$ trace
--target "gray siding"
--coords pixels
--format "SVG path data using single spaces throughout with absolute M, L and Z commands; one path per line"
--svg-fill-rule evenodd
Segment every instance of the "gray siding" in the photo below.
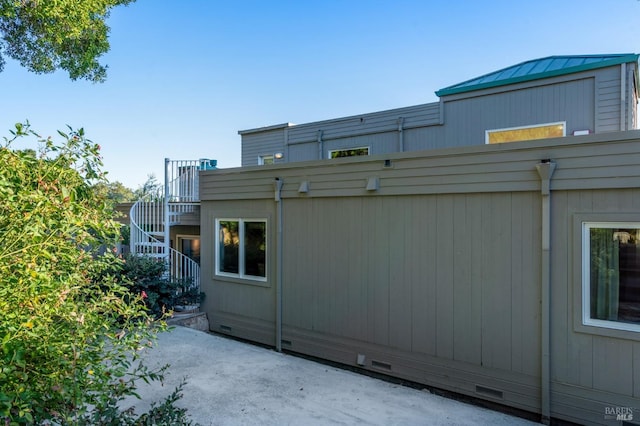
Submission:
M 288 132 L 288 138 L 289 162 L 315 160 L 320 158 L 319 153 L 321 149 L 318 143 L 319 131 L 323 142 L 322 152 L 323 158 L 327 158 L 327 150 L 364 146 L 371 147 L 370 153 L 375 154 L 399 151 L 399 128 L 401 124 L 405 134 L 424 127 L 440 125 L 440 103 L 426 104 L 337 119 L 292 126 Z
M 440 110 L 439 103 L 426 104 L 342 118 L 293 126 L 290 131 L 289 138 L 289 144 L 297 144 L 317 141 L 317 131 L 321 130 L 323 134 L 323 139 L 328 140 L 386 132 L 396 132 L 399 126 L 398 119 L 404 118 L 404 128 L 414 128 L 440 124 Z
M 628 332 L 593 332 L 580 329 L 580 245 L 575 228 L 579 215 L 598 213 L 626 214 L 640 221 L 640 131 L 557 139 L 374 156 L 261 167 L 201 172 L 203 287 L 208 294 L 204 304 L 213 330 L 275 346 L 275 176 L 283 180 L 283 348 L 355 366 L 358 353 L 366 356 L 363 368 L 533 412 L 540 412 L 541 348 L 541 208 L 540 179 L 534 167 L 542 160 L 551 159 L 557 166 L 551 182 L 552 225 L 551 328 L 551 416 L 583 424 L 603 424 L 605 406 L 640 407 L 640 338 Z M 213 251 L 211 238 L 215 217 L 248 215 L 269 217 L 270 276 L 266 285 L 254 285 L 216 277 L 212 273 Z M 365 186 L 370 177 L 380 178 L 378 191 L 366 191 Z M 302 181 L 309 182 L 309 193 L 297 192 Z
M 241 164 L 243 167 L 250 166 L 258 165 L 258 157 L 262 155 L 271 155 L 277 152 L 284 152 L 285 144 L 285 138 L 286 130 L 282 128 L 278 129 L 274 129 L 262 132 L 249 133 L 242 136 L 242 143 Z
M 604 423 L 603 414 L 606 407 L 616 406 L 636 408 L 640 406 L 640 368 L 637 362 L 640 356 L 640 343 L 636 340 L 616 338 L 614 330 L 609 331 L 610 336 L 575 331 L 580 323 L 581 265 L 579 225 L 576 214 L 602 213 L 630 214 L 640 222 L 640 178 L 636 178 L 636 187 L 616 190 L 606 189 L 587 189 L 590 185 L 579 185 L 579 189 L 554 191 L 552 197 L 553 218 L 552 233 L 554 240 L 552 254 L 552 274 L 551 299 L 552 333 L 551 356 L 552 400 L 556 410 L 578 422 L 582 419 L 599 420 Z M 610 180 L 607 186 L 614 185 Z
M 214 280 L 214 237 L 215 218 L 245 217 L 264 218 L 268 220 L 267 229 L 269 242 L 275 241 L 275 233 L 273 217 L 275 209 L 271 200 L 252 201 L 238 201 L 224 204 L 213 210 L 206 208 L 202 211 L 201 222 L 201 287 L 206 296 L 201 309 L 207 312 L 216 312 L 209 319 L 211 330 L 233 335 L 265 344 L 272 344 L 275 338 L 274 329 L 275 308 L 274 301 L 274 289 L 272 285 L 263 285 L 259 283 L 255 285 L 244 284 L 240 281 L 229 278 Z M 274 282 L 276 266 L 274 257 L 270 249 L 267 261 L 267 271 L 269 283 Z
M 523 126 L 562 121 L 566 122 L 566 134 L 571 135 L 574 130 L 587 130 L 594 131 L 594 78 L 584 78 L 578 80 L 521 89 L 445 102 L 445 116 L 446 122 L 444 135 L 438 142 L 438 147 L 485 144 L 485 130 Z
M 485 144 L 485 130 L 534 125 L 553 122 L 566 122 L 566 135 L 572 135 L 575 130 L 588 130 L 590 134 L 635 129 L 637 101 L 635 88 L 637 68 L 635 63 L 626 64 L 626 85 L 622 85 L 621 65 L 572 74 L 447 96 L 439 102 L 291 126 L 281 135 L 275 136 L 272 130 L 243 132 L 243 166 L 256 164 L 257 154 L 265 152 L 285 151 L 285 162 L 309 161 L 327 157 L 327 150 L 370 145 L 372 154 L 478 145 Z M 401 121 L 403 130 L 401 135 L 399 128 Z M 317 141 L 320 135 L 322 145 Z
M 627 120 L 620 115 L 623 114 L 621 102 L 621 71 L 619 66 L 601 70 L 596 79 L 597 88 L 596 109 L 596 131 L 600 132 L 619 131 L 625 129 L 621 129 L 621 120 Z

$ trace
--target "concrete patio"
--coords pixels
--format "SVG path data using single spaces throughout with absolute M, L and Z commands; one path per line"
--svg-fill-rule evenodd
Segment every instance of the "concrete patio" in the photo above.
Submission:
M 151 401 L 159 401 L 167 395 L 185 378 L 184 396 L 179 405 L 187 408 L 191 419 L 202 425 L 474 425 L 480 424 L 503 425 L 531 425 L 536 424 L 526 420 L 435 395 L 426 390 L 418 390 L 293 356 L 185 327 L 177 327 L 160 335 L 156 346 L 145 354 L 146 364 L 152 366 L 171 364 L 165 385 L 141 383 L 139 390 L 142 400 L 127 400 L 125 406 L 135 405 L 137 413 L 147 409 Z

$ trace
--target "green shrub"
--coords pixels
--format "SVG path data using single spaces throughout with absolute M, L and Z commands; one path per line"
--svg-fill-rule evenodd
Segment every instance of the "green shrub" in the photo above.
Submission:
M 166 266 L 163 260 L 150 257 L 128 254 L 124 256 L 124 261 L 120 273 L 124 283 L 129 288 L 130 292 L 141 296 L 150 312 L 158 319 L 172 310 L 175 304 L 178 286 L 169 279 L 166 275 Z
M 133 295 L 113 273 L 123 266 L 123 261 L 110 252 L 99 255 L 100 246 L 114 246 L 118 233 L 118 225 L 110 219 L 113 215 L 108 202 L 93 192 L 93 183 L 104 179 L 99 154 L 99 146 L 86 139 L 82 130 L 60 133 L 65 142 L 56 146 L 50 137 L 43 140 L 29 130 L 28 125 L 18 125 L 0 149 L 0 424 L 124 424 L 125 420 L 137 421 L 131 412 L 119 412 L 116 403 L 128 395 L 135 395 L 135 380 L 162 380 L 164 370 L 149 370 L 139 363 L 139 349 L 152 344 L 158 326 L 148 314 L 140 295 Z M 38 137 L 40 145 L 39 152 L 11 149 L 15 139 L 24 136 Z M 105 422 L 91 421 L 102 418 Z

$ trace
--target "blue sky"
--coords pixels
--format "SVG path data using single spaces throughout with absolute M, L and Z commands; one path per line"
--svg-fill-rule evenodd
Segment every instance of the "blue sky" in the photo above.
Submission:
M 114 9 L 109 19 L 111 51 L 101 61 L 109 66 L 107 83 L 71 82 L 65 72 L 43 75 L 31 74 L 9 59 L 0 77 L 0 135 L 7 136 L 14 123 L 28 119 L 41 135 L 55 135 L 57 129 L 84 127 L 88 137 L 102 146 L 108 177 L 135 189 L 152 173 L 162 179 L 163 158 L 182 159 L 215 158 L 223 168 L 240 166 L 240 137 L 236 131 L 286 122 L 303 123 L 436 101 L 435 90 L 524 61 L 552 55 L 616 53 L 640 53 L 640 0 L 542 0 L 534 1 L 388 0 L 300 0 L 294 1 L 138 0 L 131 5 Z

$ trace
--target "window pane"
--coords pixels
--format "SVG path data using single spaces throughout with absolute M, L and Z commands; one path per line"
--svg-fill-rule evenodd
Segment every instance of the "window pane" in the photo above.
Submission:
M 244 223 L 244 229 L 245 245 L 244 249 L 245 259 L 244 263 L 245 269 L 244 273 L 247 275 L 262 277 L 266 277 L 266 222 L 250 222 L 248 221 Z
M 363 148 L 346 149 L 336 150 L 330 151 L 330 158 L 339 158 L 364 155 L 369 155 L 369 147 L 361 147 Z
M 219 272 L 235 273 L 239 273 L 239 245 L 240 241 L 239 236 L 239 221 L 219 221 Z
M 535 126 L 517 129 L 511 129 L 488 131 L 488 144 L 529 140 L 549 138 L 560 137 L 564 137 L 564 124 L 554 124 L 550 125 Z
M 591 228 L 589 233 L 590 245 L 590 318 L 596 319 L 623 322 L 640 323 L 640 229 L 626 228 Z
M 260 156 L 259 159 L 259 165 L 265 165 L 274 164 L 274 156 L 270 155 L 266 156 Z
M 181 238 L 181 246 L 180 248 L 182 253 L 200 265 L 200 239 L 195 237 L 193 238 Z

